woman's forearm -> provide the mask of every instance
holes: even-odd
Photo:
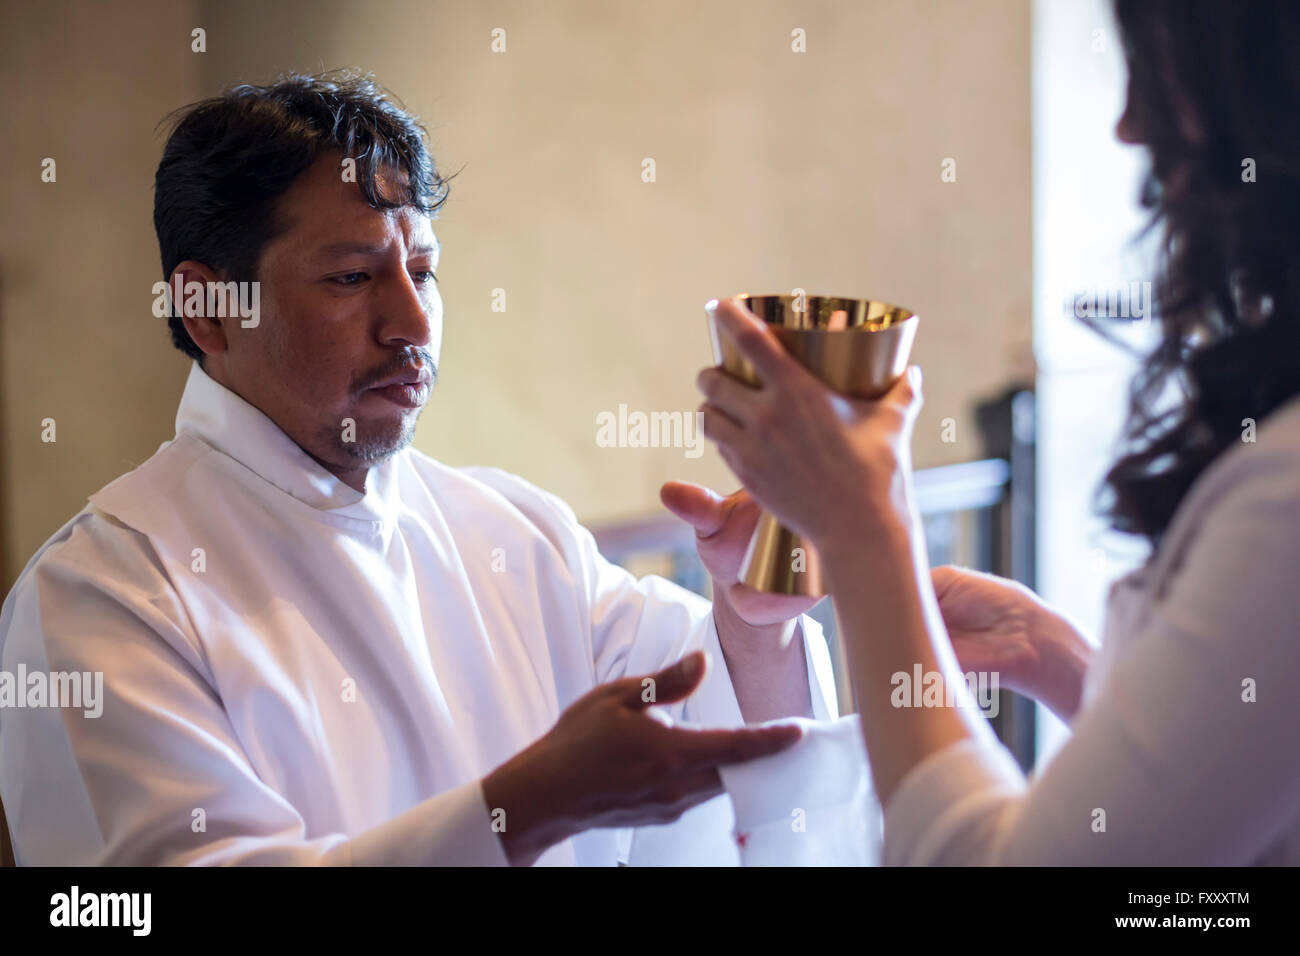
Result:
[[[975,708],[946,635],[934,596],[919,531],[905,518],[886,517],[879,520],[866,520],[858,535],[838,535],[841,544],[828,543],[820,549],[826,566],[877,792],[884,805],[904,776],[923,759],[959,740],[987,732],[981,714]],[[896,674],[911,680],[918,666],[923,675],[939,674],[946,701],[950,692],[962,706],[913,707],[895,705]]]

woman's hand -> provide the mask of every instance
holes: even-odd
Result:
[[[966,569],[946,566],[933,569],[932,581],[946,629],[963,672],[998,672],[1000,684],[1042,702],[1068,724],[1079,707],[1082,685],[1092,648],[1070,621],[1044,604],[1032,591],[1017,582]]]
[[[717,443],[722,456],[759,503],[816,546],[870,532],[882,522],[910,525],[913,517],[910,483],[910,441],[921,400],[919,369],[912,367],[881,399],[865,401],[846,398],[833,391],[793,359],[759,319],[732,300],[717,301],[714,314],[721,330],[753,365],[762,384],[759,388],[750,387],[717,368],[702,370],[696,383],[707,399],[701,407],[704,434]]]

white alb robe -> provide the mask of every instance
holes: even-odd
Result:
[[[371,470],[363,495],[327,473],[260,411],[211,379],[194,365],[177,415],[177,435],[144,464],[101,490],[29,563],[0,611],[0,661],[7,672],[103,672],[105,701],[99,718],[66,708],[0,708],[0,788],[19,864],[503,864],[505,860],[480,783],[483,776],[548,731],[566,706],[600,683],[659,670],[696,647],[711,651],[713,667],[703,688],[668,712],[679,720],[713,727],[743,724],[707,602],[660,578],[637,579],[604,559],[566,504],[517,477],[489,468],[451,469],[409,448]],[[634,831],[590,830],[547,850],[540,864],[737,863],[731,802],[724,795],[689,812],[673,825]],[[815,717],[825,722],[838,716],[829,658],[818,624],[801,619]],[[866,768],[859,741],[834,752],[842,760]]]

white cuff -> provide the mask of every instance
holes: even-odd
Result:
[[[870,789],[866,755],[857,714],[830,721],[810,721],[799,717],[770,723],[798,723],[805,729],[803,741],[771,757],[719,768],[723,783],[733,802],[736,823],[735,836],[742,864],[748,866],[858,866],[877,865],[880,858],[880,832],[878,811]]]
[[[494,820],[486,803],[481,783],[478,779],[430,798],[385,823],[364,832],[346,844],[350,852],[350,864],[356,866],[504,866],[508,864],[498,831],[510,822],[502,818],[494,829]]]

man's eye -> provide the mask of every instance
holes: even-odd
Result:
[[[420,281],[427,282],[431,280],[436,282],[437,278],[436,273],[431,270],[421,270],[414,273]]]
[[[331,277],[331,281],[341,285],[349,286],[358,284],[363,280],[368,277],[366,273],[362,272],[357,272],[344,275]]]

